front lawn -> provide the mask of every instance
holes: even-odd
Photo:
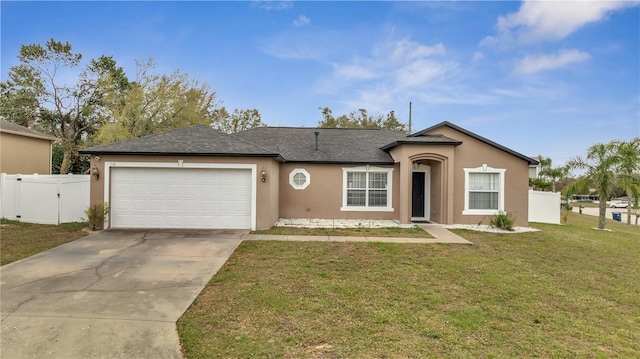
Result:
[[[598,218],[571,213],[567,225],[533,224],[543,231],[515,234],[496,234],[458,230],[454,232],[473,242],[474,246],[421,244],[250,241],[243,242],[177,324],[186,358],[247,358],[252,357],[309,358],[532,357],[640,357],[640,229],[607,220],[607,227],[615,232],[593,230]]]
[[[0,265],[4,265],[30,256],[88,235],[83,229],[87,228],[87,223],[69,223],[58,225],[47,225],[27,223],[2,219],[0,222]]]

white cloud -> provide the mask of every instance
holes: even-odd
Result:
[[[294,28],[295,27],[301,27],[310,24],[310,19],[307,17],[303,15],[299,15],[298,18],[293,21]]]
[[[276,43],[270,43],[262,47],[263,52],[271,56],[282,59],[305,60],[317,60],[322,59],[326,56],[321,50],[309,44],[298,43],[292,46],[288,44]]]
[[[336,34],[324,32],[320,33],[314,32],[301,33],[299,30],[293,32],[285,33],[262,40],[259,48],[267,55],[282,59],[293,60],[307,60],[319,62],[328,62],[334,54],[344,48],[333,45],[338,35]]]
[[[339,96],[336,102],[341,103],[348,109],[366,108],[372,111],[387,112],[399,102],[407,102],[411,100],[432,104],[478,104],[483,105],[497,102],[501,96],[490,93],[480,93],[471,86],[467,68],[463,67],[456,57],[449,56],[447,47],[442,43],[421,43],[408,38],[387,38],[376,42],[363,50],[363,46],[354,47],[350,41],[344,41],[345,34],[340,32],[297,32],[267,39],[260,47],[268,55],[283,59],[313,61],[330,67],[329,72],[319,77],[314,87],[315,91],[332,96]],[[474,58],[479,60],[483,55],[477,53]]]
[[[441,63],[424,59],[420,59],[406,64],[398,69],[394,75],[396,84],[398,88],[417,88],[426,85],[435,80],[445,76],[456,68],[458,64],[446,62]]]
[[[484,60],[484,54],[481,52],[477,51],[473,54],[472,58],[472,62],[475,63],[481,61],[483,58]]]
[[[397,61],[411,60],[419,58],[426,57],[433,55],[444,55],[446,51],[443,44],[439,43],[433,46],[426,46],[407,39],[396,42],[394,46],[391,58]]]
[[[370,69],[365,66],[360,65],[356,64],[350,64],[340,65],[334,64],[334,76],[346,80],[369,80],[377,77],[376,73]]]
[[[551,54],[545,54],[526,56],[517,62],[514,68],[514,73],[523,74],[531,74],[545,70],[551,70],[561,68],[571,64],[588,60],[591,57],[589,53],[574,49],[568,50],[561,50]]]
[[[563,39],[588,24],[604,20],[612,13],[623,8],[640,5],[640,2],[620,1],[547,1],[525,0],[517,12],[498,17],[496,26],[499,32],[498,36],[488,36],[480,43],[484,45],[507,44],[515,40],[521,43],[529,43],[541,41],[555,41]]]
[[[465,96],[466,91],[462,91],[458,88],[452,88],[452,81],[458,83],[453,78],[458,78],[461,69],[457,60],[444,57],[447,48],[441,43],[427,45],[407,39],[380,41],[373,46],[371,52],[367,55],[354,56],[345,60],[332,62],[333,73],[319,82],[318,90],[325,93],[336,94],[350,94],[346,97],[342,96],[339,101],[349,108],[365,108],[375,112],[386,112],[398,102],[407,102],[412,99],[429,103],[454,103],[480,100]]]
[[[261,51],[267,55],[282,59],[303,60],[315,61],[326,65],[330,65],[338,59],[354,54],[360,50],[358,41],[363,42],[364,35],[360,33],[351,33],[338,30],[324,29],[317,27],[303,27],[304,31],[299,29],[286,31],[273,35],[258,40],[258,46]]]
[[[255,0],[251,2],[251,6],[259,8],[265,10],[269,11],[274,10],[276,11],[281,10],[287,10],[293,7],[293,1],[283,1],[261,0]]]

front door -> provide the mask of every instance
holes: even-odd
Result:
[[[425,218],[425,172],[412,172],[412,218]]]
[[[422,165],[412,173],[412,208],[411,217],[415,220],[430,220],[430,167]]]

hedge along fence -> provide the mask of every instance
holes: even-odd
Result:
[[[85,221],[85,212],[90,203],[90,175],[9,175],[2,173],[0,180],[0,217],[24,222],[46,224],[56,224]]]

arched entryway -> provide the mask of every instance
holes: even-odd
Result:
[[[448,203],[447,158],[437,154],[422,153],[411,157],[410,159],[412,164],[411,171],[411,220],[416,223],[423,222],[447,223],[448,215]]]

